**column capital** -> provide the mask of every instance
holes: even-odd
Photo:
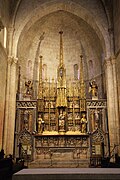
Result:
[[[8,64],[12,65],[13,64],[17,64],[18,60],[18,58],[17,57],[9,56],[8,57],[7,61],[8,63]]]
[[[16,65],[18,62],[18,58],[17,57],[13,57],[12,60],[12,64]]]
[[[8,57],[7,61],[9,65],[11,65],[13,60],[13,57],[12,56],[8,56]]]
[[[108,30],[109,34],[113,34],[114,30],[113,31],[113,27],[112,27],[108,28]]]
[[[116,63],[116,58],[114,56],[111,60],[112,65],[115,65]]]
[[[111,66],[111,58],[105,58],[104,62],[104,66],[105,68],[109,66]]]
[[[115,55],[112,56],[108,58],[105,58],[104,63],[105,64],[110,65],[115,63],[116,62],[116,58]]]
[[[7,30],[9,31],[6,33],[11,34],[15,31],[15,28],[12,26],[8,26]]]

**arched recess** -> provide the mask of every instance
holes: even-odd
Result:
[[[72,1],[64,1],[66,2],[60,1],[49,1],[51,2],[43,3],[42,5],[40,4],[30,13],[29,14],[20,24],[19,19],[17,19],[17,13],[16,16],[16,21],[14,22],[15,30],[13,39],[13,43],[12,54],[15,56],[17,56],[17,46],[20,35],[23,30],[28,31],[29,28],[37,21],[43,17],[54,12],[58,12],[56,11],[61,10],[68,12],[77,16],[81,18],[92,27],[97,34],[100,39],[102,46],[105,52],[105,55],[107,58],[110,57],[110,47],[108,29],[107,24],[105,28],[101,23],[102,22],[97,21],[97,18],[94,18],[92,14],[86,9],[76,3]],[[18,24],[15,23],[18,22]],[[18,11],[19,13],[19,8]],[[18,26],[19,23],[19,28]]]
[[[74,15],[65,11],[57,11],[46,16],[37,21],[27,32],[26,28],[21,34],[18,43],[18,59],[22,62],[23,66],[23,70],[25,73],[25,69],[24,62],[29,58],[33,60],[33,64],[35,64],[36,58],[36,54],[40,36],[41,36],[45,30],[45,32],[43,40],[41,44],[41,48],[40,53],[42,53],[43,57],[43,63],[49,64],[48,63],[49,60],[51,64],[54,61],[53,67],[57,67],[53,69],[55,70],[57,68],[59,61],[59,32],[62,28],[63,32],[64,50],[64,62],[67,68],[67,74],[69,77],[68,72],[74,71],[72,70],[74,69],[71,70],[72,65],[76,64],[75,63],[79,64],[80,62],[80,54],[83,54],[84,58],[84,62],[83,63],[85,80],[89,81],[89,76],[88,71],[89,65],[88,60],[94,57],[95,61],[96,68],[95,72],[95,76],[101,73],[101,68],[100,70],[101,64],[101,51],[103,54],[103,51],[101,43],[97,35],[94,31],[86,22]],[[48,66],[48,74],[51,75],[50,68],[52,68],[52,66]],[[48,55],[48,51],[50,51],[50,48],[53,52],[54,50],[53,56],[51,56],[51,51]],[[39,66],[37,65],[38,69],[33,71],[38,73],[39,69]],[[52,77],[56,77],[56,73],[54,73]],[[36,81],[38,81],[38,79],[32,78]],[[45,44],[49,44],[49,48],[47,45]],[[37,64],[39,62],[39,58],[38,60]],[[54,19],[54,23],[53,25],[53,21]],[[50,47],[54,44],[54,46]],[[33,49],[33,51],[30,50]]]
[[[68,1],[66,0],[65,2],[61,0],[56,0],[52,1],[44,1],[46,2],[41,5],[39,2],[38,6],[34,6],[33,10],[29,12],[28,10],[28,14],[29,13],[26,17],[21,16],[23,21],[20,24],[20,17],[19,8],[15,18],[13,27],[15,28],[14,35],[12,33],[13,39],[13,45],[11,49],[11,54],[16,57],[18,54],[17,50],[18,48],[18,43],[21,36],[22,32],[28,32],[31,27],[39,20],[47,16],[56,12],[61,11],[67,12],[77,17],[82,19],[85,22],[93,29],[95,33],[99,38],[102,48],[104,51],[104,57],[102,58],[106,57],[106,59],[109,59],[111,55],[111,48],[110,46],[111,44],[109,35],[108,30],[109,25],[106,23],[101,24],[103,23],[96,17],[100,15],[98,15],[94,16],[93,13],[83,6],[80,4],[76,2],[80,2],[78,1]],[[112,122],[114,118],[113,117],[114,111],[112,114],[111,108],[111,104],[113,104],[112,107],[114,107],[114,103],[110,101],[109,103],[110,107],[109,109],[111,112],[109,112],[109,117],[111,120],[109,121]],[[108,97],[110,97],[112,92],[113,95],[113,99],[117,99],[118,98],[114,98],[114,93],[113,91],[111,92],[110,90],[110,93],[108,92]],[[110,72],[109,74],[111,75],[109,79],[107,80],[112,79],[112,69],[108,69]],[[112,89],[109,85],[109,87],[108,90]],[[22,3],[24,1],[21,1],[21,5]],[[111,122],[111,127],[112,127],[112,123]],[[95,10],[93,9],[92,9],[93,11]],[[83,41],[82,45],[84,43]]]
[[[25,128],[18,136],[18,145],[19,157],[24,158],[26,160],[32,160],[32,155],[33,151],[32,153],[33,140],[32,136]]]

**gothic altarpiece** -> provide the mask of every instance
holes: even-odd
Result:
[[[80,79],[72,82],[66,80],[66,69],[64,64],[63,55],[63,45],[62,32],[60,32],[60,58],[58,67],[57,72],[57,83],[52,78],[52,82],[47,80],[43,81],[42,76],[42,56],[40,56],[39,79],[38,92],[38,96],[36,100],[32,100],[32,90],[34,89],[33,85],[31,81],[25,83],[26,88],[26,92],[24,96],[24,100],[17,100],[16,105],[16,118],[15,141],[15,155],[30,161],[36,160],[41,159],[39,160],[54,158],[56,152],[64,154],[67,152],[71,152],[71,159],[76,160],[86,160],[90,161],[90,157],[101,157],[105,155],[109,150],[109,143],[107,122],[106,111],[106,100],[98,99],[98,89],[97,85],[95,81],[91,82],[89,91],[92,93],[92,99],[86,99],[85,87],[83,69],[83,58],[84,57],[80,56],[79,72],[80,70]],[[62,158],[61,154],[59,158],[63,159]]]

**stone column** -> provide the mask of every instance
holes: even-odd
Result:
[[[115,79],[115,71],[114,67],[113,67],[113,63],[110,57],[109,59],[105,60],[105,67],[106,83],[107,99],[107,103],[108,119],[109,134],[110,138],[110,152],[114,147],[114,146],[118,145],[118,137],[116,123],[116,113],[117,103],[116,105],[117,98],[115,101],[116,96],[115,83],[116,82]],[[114,69],[114,71],[113,73],[113,69]]]
[[[111,59],[107,59],[106,61],[105,59],[105,67],[106,83],[107,99],[107,103],[108,119],[109,134],[110,136],[110,142],[111,150],[114,146],[115,143],[116,145],[116,139],[115,124],[115,111],[114,107],[115,109],[114,104],[114,92],[113,77],[112,68]]]
[[[9,56],[7,62],[8,63],[7,66],[7,83],[6,92],[5,107],[5,117],[4,126],[3,141],[3,148],[5,152],[6,155],[7,152],[7,146],[6,148],[7,142],[7,134],[8,126],[9,112],[9,98],[10,84],[10,72],[12,60],[12,58],[13,57]]]
[[[13,47],[13,35],[15,30],[13,26],[9,26],[8,29],[8,33],[7,31],[8,37],[8,46],[7,44],[8,48],[8,53],[9,55],[13,55],[12,51]]]
[[[114,58],[113,57],[111,61],[112,65],[113,77],[114,93],[114,103],[115,117],[115,124],[116,138],[116,145],[117,145],[119,145],[120,139],[119,134],[120,136],[119,127],[120,127],[119,120],[119,115],[118,102],[118,98],[117,83],[117,78],[116,74],[117,76],[116,71],[116,59]],[[118,146],[116,148],[117,153],[118,151],[118,149],[120,154],[120,150],[119,150]]]
[[[9,91],[10,89],[9,93],[10,91],[9,96],[9,117],[8,122],[7,137],[7,149],[6,153],[9,154],[13,154],[14,142],[14,136],[15,122],[16,102],[16,67],[18,59],[17,58],[13,58],[12,61],[11,67],[10,82],[10,86]]]

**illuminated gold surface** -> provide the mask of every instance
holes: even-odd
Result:
[[[83,61],[83,57],[81,54],[80,59],[80,71],[79,69],[80,75],[80,79],[75,80],[71,78],[68,82],[66,79],[66,69],[64,64],[63,51],[63,33],[62,31],[58,34],[60,34],[60,48],[59,63],[57,71],[57,81],[55,81],[53,77],[50,81],[50,77],[45,79],[44,81],[42,78],[42,56],[40,56],[39,75],[38,96],[38,111],[41,115],[41,116],[45,123],[44,130],[42,134],[43,135],[58,135],[56,134],[65,135],[78,135],[83,134],[85,133],[81,133],[81,126],[82,128],[81,119],[81,113],[82,111],[86,112],[86,106],[85,85],[84,80]]]

